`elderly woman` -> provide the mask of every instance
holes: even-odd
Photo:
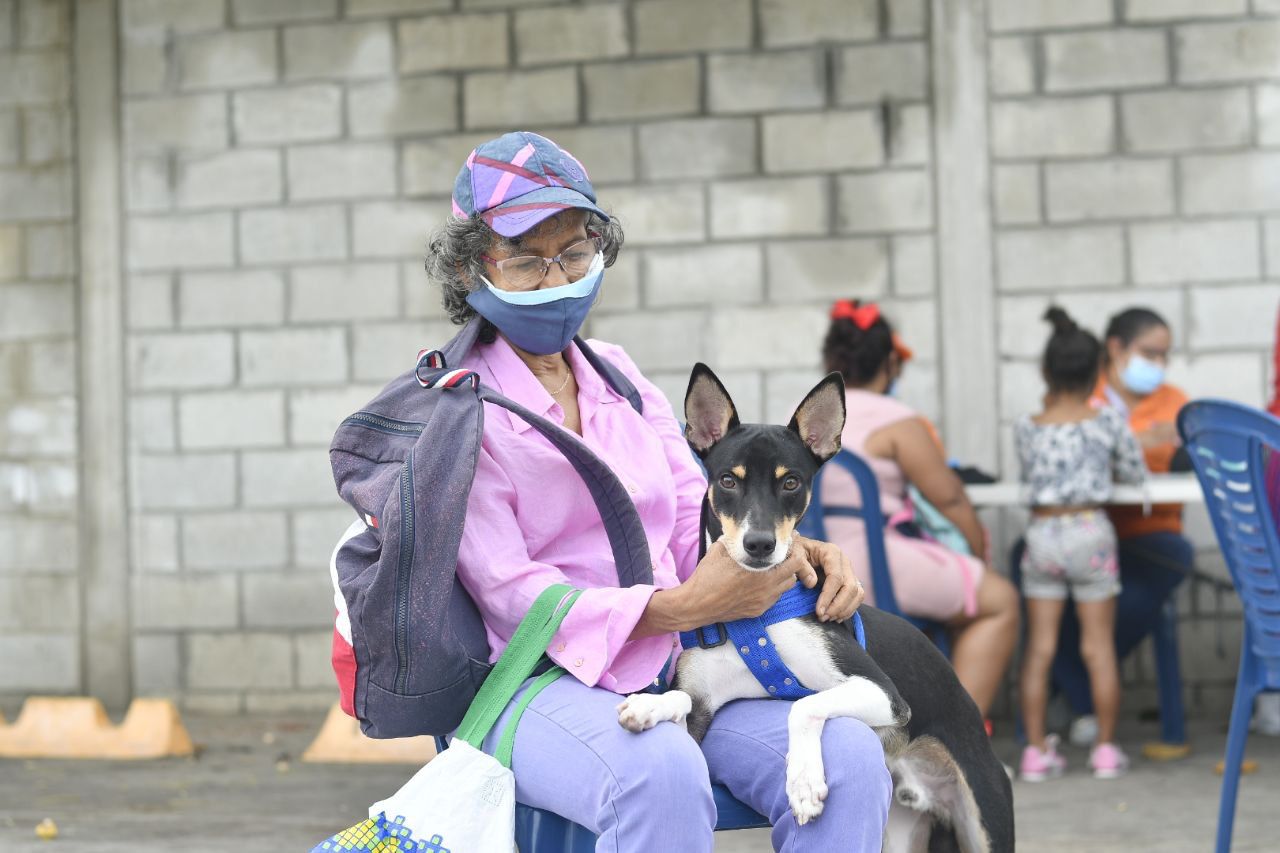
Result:
[[[593,341],[589,346],[633,381],[643,400],[643,415],[616,394],[573,342],[623,242],[622,228],[599,206],[584,166],[554,142],[532,133],[510,133],[479,146],[468,156],[455,184],[453,214],[432,241],[426,267],[443,289],[444,306],[456,324],[481,316],[488,325],[463,365],[500,393],[575,433],[626,485],[645,528],[653,561],[653,584],[619,588],[606,532],[586,488],[569,463],[543,436],[506,410],[489,409],[458,559],[457,575],[479,608],[495,661],[535,597],[551,583],[568,583],[585,590],[547,650],[573,677],[557,680],[533,700],[517,731],[512,764],[520,802],[558,813],[600,835],[598,851],[711,851],[716,816],[710,785],[715,781],[771,820],[776,850],[880,850],[891,787],[877,736],[852,718],[832,720],[825,728],[823,746],[830,790],[822,817],[800,827],[791,815],[785,790],[789,703],[771,700],[737,701],[719,712],[700,749],[681,727],[665,722],[639,735],[618,725],[619,696],[653,684],[679,650],[678,631],[761,613],[799,578],[812,587],[817,563],[825,572],[818,613],[829,619],[848,619],[863,596],[848,561],[831,545],[797,538],[789,560],[767,573],[743,572],[718,542],[698,560],[700,505],[707,486],[667,401],[620,347]]]

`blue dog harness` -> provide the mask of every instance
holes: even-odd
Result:
[[[815,612],[820,590],[808,589],[798,582],[782,596],[772,607],[759,617],[714,624],[679,634],[683,648],[712,648],[730,641],[736,647],[751,673],[772,697],[787,699],[798,699],[816,692],[803,686],[782,660],[766,630],[769,625]],[[857,643],[866,649],[865,631],[860,614],[856,612],[852,618],[852,625]]]

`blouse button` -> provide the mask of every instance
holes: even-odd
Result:
[[[637,487],[633,484],[629,484],[627,488],[631,494],[636,494],[638,491]]]
[[[566,647],[566,644],[562,642],[558,645],[556,650],[559,651],[564,651]]]
[[[584,662],[584,658],[578,658],[575,662],[574,666],[578,667],[582,666]]]

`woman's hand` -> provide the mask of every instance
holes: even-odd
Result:
[[[795,584],[797,577],[808,587],[814,586],[818,580],[812,565],[794,548],[786,560],[767,571],[748,571],[731,558],[722,541],[716,541],[681,588],[685,591],[692,612],[698,614],[698,626],[760,616],[777,601],[780,596]]]
[[[865,589],[855,574],[850,561],[841,549],[830,543],[805,538],[797,535],[792,553],[801,556],[807,563],[820,566],[825,574],[816,610],[818,617],[823,621],[843,621],[849,619],[865,599]]]
[[[1180,443],[1175,424],[1171,422],[1156,422],[1146,429],[1136,434],[1139,444],[1145,449],[1170,445],[1176,445]]]

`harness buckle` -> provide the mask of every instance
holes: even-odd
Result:
[[[715,623],[714,625],[704,626],[697,629],[698,647],[705,649],[714,648],[726,644],[729,635],[726,627],[724,623]],[[719,638],[715,643],[709,643],[706,640],[706,631],[713,627],[718,631]]]

